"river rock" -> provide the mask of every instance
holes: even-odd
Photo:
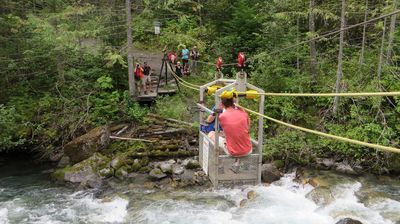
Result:
[[[105,168],[104,168],[100,170],[99,169],[99,173],[98,171],[100,177],[105,178],[106,178],[110,177],[114,175],[114,170],[111,168],[107,167]]]
[[[250,200],[254,200],[258,195],[254,190],[250,190],[247,194],[247,199]]]
[[[197,171],[196,173],[195,171],[193,178],[194,182],[198,184],[199,185],[203,185],[209,181],[207,176],[206,175],[204,171]]]
[[[247,199],[242,199],[239,204],[239,207],[242,208],[247,207],[248,201]]]
[[[189,170],[185,169],[183,174],[180,175],[180,186],[184,187],[192,184],[196,182],[194,182],[194,178],[195,172],[193,170]]]
[[[349,218],[344,218],[346,219],[342,219],[335,224],[362,224],[362,222],[360,222],[360,221]]]
[[[172,173],[175,175],[179,175],[183,174],[185,170],[183,166],[176,164],[175,163],[172,167]]]
[[[172,165],[168,162],[164,162],[160,164],[160,168],[163,173],[166,173],[171,174],[172,172]]]
[[[335,161],[333,159],[329,158],[317,158],[316,161],[316,168],[319,169],[327,170],[332,168],[335,164]]]
[[[173,159],[168,160],[168,163],[171,164],[171,165],[176,163],[177,162]]]
[[[353,175],[357,174],[354,170],[349,164],[345,163],[341,162],[343,163],[337,163],[336,162],[335,167],[336,165],[335,170],[340,173]]]
[[[155,180],[159,180],[167,176],[166,174],[162,172],[159,168],[155,168],[151,170],[149,174],[150,177]]]
[[[198,161],[194,159],[189,159],[185,167],[188,169],[196,169],[200,168],[200,165]]]
[[[70,159],[69,157],[64,155],[59,161],[57,165],[58,168],[63,168],[69,165],[70,165]]]
[[[101,154],[95,153],[91,157],[76,164],[71,167],[67,167],[60,169],[53,173],[53,177],[54,177],[58,180],[74,183],[79,183],[84,184],[96,181],[101,178],[96,174],[96,170],[101,170],[107,166],[109,159]]]
[[[319,187],[314,189],[306,195],[306,199],[307,198],[315,202],[316,204],[321,205],[326,205],[334,201],[334,198],[330,189],[326,187]]]
[[[263,164],[262,167],[262,181],[267,183],[271,183],[278,180],[282,177],[281,172],[274,166],[276,165],[270,164]]]
[[[110,137],[110,129],[106,126],[101,126],[103,127],[98,127],[91,130],[87,133],[79,137],[74,139],[68,143],[64,147],[64,153],[70,158],[72,163],[76,163],[84,160],[90,157],[96,152],[100,151],[108,146],[110,140],[109,135]]]
[[[127,167],[124,166],[115,171],[115,177],[121,180],[125,179],[128,175]]]

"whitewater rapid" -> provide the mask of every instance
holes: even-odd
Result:
[[[329,195],[332,199],[323,203],[312,201],[309,196],[315,189],[311,185],[299,183],[294,180],[295,173],[287,174],[279,181],[269,186],[252,186],[234,189],[222,189],[218,190],[206,189],[196,191],[192,189],[169,192],[157,191],[136,191],[128,188],[127,183],[119,183],[119,190],[104,195],[95,190],[76,191],[62,186],[54,186],[44,174],[0,177],[0,224],[28,223],[33,224],[96,223],[181,224],[280,224],[334,224],[341,219],[349,217],[356,219],[365,224],[395,224],[400,222],[400,181],[394,179],[390,182],[381,184],[367,178],[355,178],[328,173],[323,175],[330,177]],[[249,191],[254,191],[258,196],[241,206]]]

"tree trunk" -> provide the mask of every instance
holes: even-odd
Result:
[[[296,44],[300,43],[299,42],[299,27],[300,19],[298,15],[297,18],[297,23],[296,21],[297,25],[296,40]],[[299,53],[297,50],[296,59],[296,68],[299,73],[300,71],[300,60]]]
[[[341,31],[340,34],[339,52],[338,57],[337,77],[336,81],[335,92],[338,93],[341,91],[341,82],[343,74],[342,69],[343,52],[344,38],[344,31]],[[345,16],[346,8],[346,4],[345,0],[342,0],[341,20],[341,29],[344,29],[346,25]],[[337,115],[338,106],[339,102],[339,96],[335,96],[333,106],[333,114]]]
[[[384,50],[386,34],[386,28],[387,18],[385,17],[384,21],[384,25],[382,35],[381,45],[380,49],[379,60],[377,74],[379,82],[381,80],[382,72],[382,68],[384,61]]]
[[[312,41],[310,41],[310,59],[311,57],[310,66],[310,70],[312,78],[312,83],[315,84],[317,79],[317,68],[316,49],[316,44],[314,40]],[[315,23],[314,12],[315,0],[310,0],[310,4],[309,23],[309,30],[314,36],[315,30]]]
[[[129,88],[129,92],[131,96],[135,96],[135,84],[134,75],[133,64],[132,45],[132,29],[131,25],[132,21],[131,12],[131,0],[126,0],[126,4],[127,24],[127,44],[128,50],[127,48],[128,54],[128,72]]]
[[[392,52],[392,45],[394,37],[395,28],[396,22],[396,15],[398,14],[395,14],[391,16],[390,29],[388,34],[389,40],[388,39],[387,56],[387,61],[389,61],[391,60]],[[393,0],[393,11],[397,9],[397,0]]]
[[[363,29],[362,44],[360,56],[360,61],[359,59],[360,68],[364,63],[364,53],[365,49],[366,33],[366,29],[367,25],[366,22],[363,26]],[[368,0],[365,1],[365,6],[364,21],[365,23],[367,20],[369,11],[368,8]]]

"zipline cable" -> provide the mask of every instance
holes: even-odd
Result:
[[[389,152],[400,153],[400,149],[392,147],[369,143],[356,140],[343,137],[317,131],[305,128],[291,124],[281,121],[265,115],[249,109],[241,106],[239,105],[235,105],[249,112],[250,113],[258,115],[263,117],[269,120],[282,125],[298,130],[309,133],[333,139],[340,141],[354,144],[368,147],[383,151]]]
[[[267,93],[252,92],[249,94],[257,95],[272,96],[276,96],[297,97],[330,97],[339,96],[347,97],[368,96],[400,96],[400,92],[371,92],[351,93]],[[246,94],[246,92],[235,92],[238,94]]]

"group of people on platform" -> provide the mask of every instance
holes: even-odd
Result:
[[[175,68],[175,72],[178,76],[182,77],[183,75],[187,76],[191,73],[197,73],[197,64],[199,57],[200,59],[200,54],[198,50],[197,51],[197,46],[195,46],[190,50],[185,47],[184,45],[180,53],[180,57],[181,61],[179,61],[178,57],[174,51],[172,51],[168,54],[168,58],[172,64],[174,64]]]
[[[143,66],[138,63],[136,63],[136,66],[134,71],[135,83],[137,90],[141,95],[145,94],[146,95],[150,92],[154,92],[154,90],[152,88],[151,71],[151,67],[146,63],[148,62],[144,62]]]

